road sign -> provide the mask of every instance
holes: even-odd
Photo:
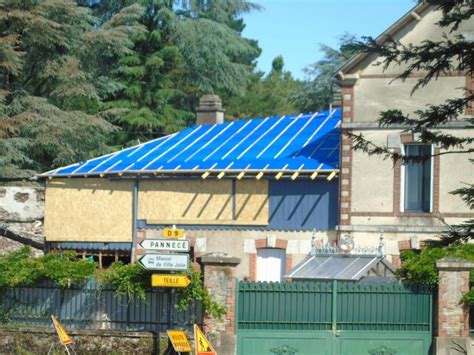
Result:
[[[60,341],[62,345],[66,346],[72,344],[72,339],[65,330],[59,322],[54,315],[51,315],[51,318],[56,331],[58,335]]]
[[[162,254],[148,253],[143,256],[139,259],[139,263],[146,269],[151,270],[168,270],[172,271],[177,270],[187,270],[189,263],[189,254]]]
[[[192,350],[187,338],[185,332],[181,330],[168,330],[167,333],[175,351],[179,353],[184,352],[191,352]]]
[[[209,341],[202,332],[198,326],[198,325],[194,324],[194,328],[195,348],[195,355],[217,355],[217,353]]]
[[[178,229],[164,228],[162,233],[163,237],[168,238],[182,238],[184,235],[184,230],[182,229]]]
[[[148,250],[164,251],[168,251],[187,252],[190,250],[190,245],[189,240],[183,239],[144,239],[140,244],[141,247]]]
[[[160,274],[152,274],[152,287],[167,287],[184,288],[188,286],[192,282],[187,276],[183,275]]]

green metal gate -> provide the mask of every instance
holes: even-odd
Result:
[[[283,354],[288,355],[319,354],[348,354],[352,355],[363,354],[378,355],[429,354],[432,336],[432,291],[429,287],[398,284],[373,284],[338,282],[313,282],[267,283],[239,281],[237,287],[237,308],[236,312],[237,352],[241,355]]]

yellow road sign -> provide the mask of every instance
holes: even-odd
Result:
[[[198,326],[198,325],[194,324],[194,328],[195,348],[195,355],[217,355],[217,353],[209,341],[202,332]]]
[[[188,286],[191,282],[191,281],[187,276],[183,275],[160,274],[152,274],[152,287],[167,287],[184,288]]]
[[[168,238],[182,238],[184,235],[184,230],[182,229],[178,229],[164,228],[162,233],[163,237]]]
[[[58,320],[53,316],[55,315],[51,315],[51,318],[52,320],[57,333],[60,341],[63,345],[69,345],[73,343],[72,339],[61,325]]]
[[[191,352],[192,350],[187,338],[185,332],[181,330],[168,330],[167,333],[175,351],[179,353],[182,352]]]

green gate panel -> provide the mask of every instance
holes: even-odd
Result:
[[[326,354],[332,354],[332,332],[290,331],[285,332],[277,331],[263,331],[255,332],[241,331],[238,336],[238,354],[244,355],[303,355]]]
[[[339,345],[333,354],[369,355],[402,355],[406,354],[421,355],[429,354],[431,342],[431,332],[425,332],[416,333],[412,332],[340,332],[338,341]]]
[[[432,338],[432,289],[426,286],[398,284],[363,284],[344,282],[319,282],[268,283],[239,281],[237,286],[236,315],[237,353],[241,355],[279,354],[290,355],[312,354],[345,355],[397,355],[401,354],[418,355],[429,355]]]

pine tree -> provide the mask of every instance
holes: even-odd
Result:
[[[140,32],[140,27],[135,24],[136,17],[141,15],[142,9],[137,6],[125,9],[99,30],[95,29],[97,22],[88,9],[77,6],[75,2],[62,0],[32,1],[9,0],[0,3],[0,118],[0,178],[25,178],[34,173],[89,158],[92,152],[100,152],[106,149],[105,141],[113,126],[97,114],[93,115],[78,111],[82,109],[94,110],[104,93],[115,90],[117,86],[109,76],[110,67],[114,65],[113,59],[131,51],[128,36],[132,33]]]
[[[244,93],[252,78],[254,66],[253,62],[259,52],[254,43],[241,37],[243,22],[238,17],[241,13],[255,8],[248,3],[237,0],[190,1],[157,0],[143,0],[138,2],[146,8],[140,22],[146,28],[146,32],[133,37],[134,45],[134,54],[123,56],[120,60],[120,66],[115,72],[115,76],[122,85],[122,89],[109,97],[103,105],[107,108],[121,109],[123,114],[111,117],[113,123],[118,125],[123,129],[115,134],[113,140],[116,145],[128,145],[178,130],[190,124],[194,119],[194,110],[200,96],[207,93],[217,93],[223,96],[240,95]],[[93,2],[88,4],[99,18],[106,19],[122,7],[128,5],[134,1],[113,2],[107,1]]]
[[[271,72],[266,76],[261,72],[256,72],[254,81],[248,88],[245,96],[233,96],[227,100],[226,109],[226,115],[234,118],[263,117],[296,113],[298,112],[298,108],[292,100],[296,93],[301,91],[301,83],[293,78],[290,72],[284,71],[284,62],[283,57],[279,56],[273,60]]]
[[[346,61],[356,53],[352,48],[347,47],[347,45],[356,41],[356,37],[346,33],[340,37],[340,43],[339,50],[324,44],[320,44],[320,51],[324,53],[323,58],[305,68],[304,71],[307,79],[302,82],[303,85],[302,90],[295,95],[294,100],[300,111],[307,112],[328,109],[331,103],[337,95],[338,89],[336,81],[334,77],[334,72]]]
[[[431,0],[427,2],[438,7],[442,12],[442,17],[438,24],[440,31],[447,33],[442,40],[436,41],[427,39],[419,44],[402,44],[393,40],[388,40],[381,43],[369,37],[362,41],[350,45],[345,49],[352,50],[361,50],[380,55],[385,68],[392,65],[401,65],[404,69],[398,79],[405,79],[415,72],[425,73],[413,88],[414,91],[427,85],[441,74],[449,72],[461,72],[470,77],[474,77],[474,42],[460,33],[454,34],[462,23],[472,23],[474,15],[474,2],[459,0]],[[474,92],[468,88],[463,88],[466,94],[459,98],[451,98],[438,105],[430,105],[425,109],[421,109],[416,112],[416,117],[411,117],[396,109],[382,112],[378,121],[380,127],[404,126],[406,131],[417,133],[422,143],[439,145],[442,149],[439,155],[461,154],[471,156],[474,151],[474,137],[468,134],[468,130],[474,128],[474,117],[466,115],[466,109],[472,106],[474,99]],[[361,135],[348,134],[354,140],[354,148],[373,154],[409,163],[410,158],[399,154],[395,154],[386,146],[377,145]],[[441,240],[433,243],[439,245],[448,245],[458,241],[468,241],[474,239],[474,218],[458,225],[450,226],[449,230]],[[474,184],[470,182],[451,193],[460,196],[470,209],[474,209]],[[450,122],[458,122],[462,124],[464,129],[460,135],[442,131],[443,125]],[[458,168],[474,170],[472,165]],[[470,159],[470,164],[474,163],[474,159]]]

